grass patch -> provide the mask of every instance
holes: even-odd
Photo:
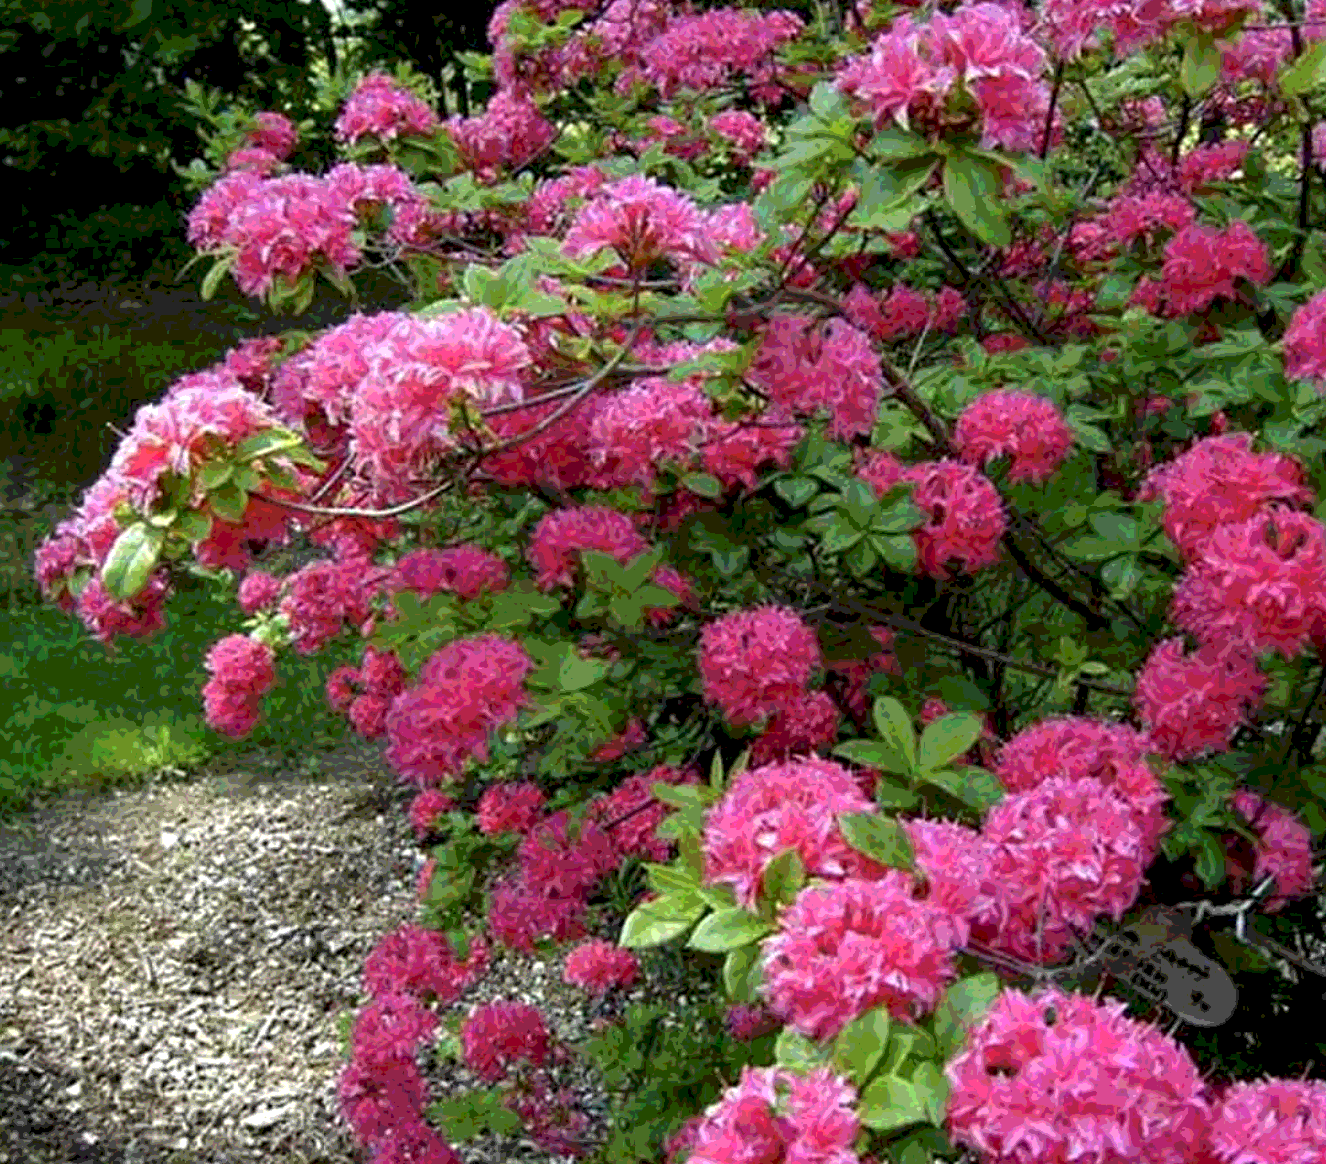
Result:
[[[0,708],[0,736],[11,745],[0,757],[0,817],[8,817],[73,789],[135,785],[151,774],[191,768],[217,757],[258,748],[270,749],[293,762],[311,749],[334,747],[346,738],[347,724],[326,705],[324,680],[335,666],[356,661],[357,645],[347,640],[310,659],[288,651],[277,660],[278,684],[264,700],[264,717],[251,735],[237,742],[211,730],[203,723],[201,688],[207,680],[205,652],[219,637],[240,631],[243,615],[229,596],[219,596],[200,584],[176,594],[167,607],[167,628],[149,640],[118,639],[113,656],[91,637],[77,618],[50,607],[34,606],[0,610],[0,688],[7,694]]]

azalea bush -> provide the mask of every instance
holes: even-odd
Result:
[[[1159,994],[1121,970],[1115,998],[1088,994],[1092,943],[1125,927],[1229,917],[1242,997],[1274,995],[1273,955],[1320,970],[1292,941],[1315,886],[1313,838],[1326,830],[1317,705],[1326,645],[1326,532],[1321,517],[1326,318],[1313,102],[1326,79],[1326,15],[1247,2],[1108,6],[1049,2],[777,12],[627,4],[504,3],[492,19],[493,55],[467,61],[498,85],[487,111],[441,123],[409,69],[363,78],[333,127],[347,159],[324,176],[283,172],[298,130],[272,113],[232,118],[209,146],[220,168],[190,217],[189,237],[220,280],[298,313],[320,277],[354,295],[356,272],[384,265],[410,281],[412,308],[247,343],[141,412],[109,470],[36,557],[42,590],[104,642],[161,628],[175,577],[192,565],[229,580],[247,622],[209,650],[203,701],[211,725],[240,738],[261,722],[278,655],[312,656],[349,637],[363,654],[328,677],[326,698],[417,792],[410,819],[432,856],[420,881],[421,921],[385,937],[369,959],[340,1093],[346,1118],[377,1161],[455,1160],[452,1140],[521,1127],[551,1151],[618,1160],[718,1161],[1149,1160],[1227,1164],[1320,1156],[1326,1090],[1309,1079],[1239,1080],[1126,1007],[1157,1002],[1201,1027],[1178,970]],[[563,1048],[535,1007],[499,1000],[443,1023],[500,948],[567,950],[566,981],[605,1002],[603,1025],[586,1047]],[[695,1006],[611,1003],[676,947],[712,976],[714,993]],[[614,1094],[611,1128],[593,1128],[561,1075],[575,1049],[593,1058]],[[424,1045],[460,1059],[487,1088],[432,1106],[417,1056]],[[254,568],[253,550],[301,532],[330,554],[282,578]],[[628,898],[615,947],[589,933],[590,907]]]

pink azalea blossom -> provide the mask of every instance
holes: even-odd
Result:
[[[886,1006],[893,1017],[910,1025],[932,1011],[946,986],[957,976],[952,954],[963,938],[962,930],[942,907],[913,897],[911,876],[898,870],[887,870],[879,880],[847,879],[832,885],[805,888],[779,918],[779,931],[763,944],[763,992],[773,1012],[795,1029],[818,1042],[835,1037],[852,1020],[877,1006]]]
[[[1150,739],[1161,753],[1175,760],[1189,760],[1205,752],[1227,752],[1233,731],[1247,720],[1247,708],[1260,706],[1269,682],[1252,657],[1234,650],[1221,655],[1213,645],[1203,646],[1191,657],[1185,655],[1182,639],[1173,638],[1156,645],[1138,676],[1133,699]]]
[[[1029,480],[1041,484],[1054,474],[1070,453],[1074,439],[1071,431],[1056,407],[1049,401],[1034,394],[1013,390],[994,390],[981,395],[962,412],[954,431],[954,444],[963,461],[980,466],[1007,454],[1012,461],[1008,476],[1009,481]]]
[[[1192,1164],[1198,1157],[1211,1114],[1202,1075],[1184,1047],[1156,1029],[1126,1017],[1122,1001],[1099,1001],[1051,986],[1031,996],[1006,988],[969,1034],[963,1050],[944,1068],[950,1087],[945,1126],[954,1142],[974,1149],[985,1159],[1003,1164],[1132,1164],[1145,1158],[1150,1164]]]
[[[732,612],[709,623],[701,630],[699,666],[705,698],[719,705],[732,723],[748,724],[798,702],[804,695],[812,671],[822,663],[817,636],[791,609],[770,605],[751,610]]]

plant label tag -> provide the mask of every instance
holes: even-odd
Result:
[[[1197,1026],[1210,1027],[1221,1025],[1232,1015],[1237,1006],[1237,987],[1224,968],[1193,946],[1184,932],[1175,932],[1166,915],[1149,916],[1112,936],[1103,949],[1103,964],[1111,973],[1127,982],[1152,1001],[1161,1003],[1183,1020]]]

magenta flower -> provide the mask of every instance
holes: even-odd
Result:
[[[812,671],[823,662],[816,634],[789,608],[772,605],[727,614],[707,624],[700,633],[699,666],[705,698],[719,705],[730,721],[736,724],[750,723],[802,700]]]
[[[929,901],[914,899],[912,877],[898,870],[887,870],[880,880],[847,879],[831,885],[804,889],[779,918],[779,932],[764,942],[762,988],[771,1010],[789,1025],[818,1042],[835,1037],[851,1020],[883,1004],[894,1018],[912,1024],[933,1010],[946,986],[957,976],[952,953],[966,935],[945,910]]]
[[[961,460],[980,467],[1004,455],[1010,456],[1012,462],[1008,476],[1009,481],[1027,480],[1041,484],[1053,475],[1072,451],[1073,435],[1057,408],[1049,401],[1033,394],[1014,390],[994,390],[981,395],[963,411],[955,427],[953,441]]]
[[[1311,833],[1290,811],[1248,790],[1241,790],[1233,796],[1233,806],[1253,827],[1259,838],[1253,877],[1258,882],[1270,875],[1275,878],[1274,893],[1265,901],[1266,912],[1278,912],[1292,899],[1304,896],[1312,891],[1314,883]],[[1240,885],[1235,887],[1236,893],[1242,890]]]
[[[605,247],[613,247],[631,271],[642,272],[659,259],[687,259],[709,264],[718,262],[718,254],[707,234],[705,219],[691,199],[642,175],[634,175],[604,187],[576,216],[563,242],[563,252],[572,257],[592,254]]]
[[[538,818],[545,800],[543,792],[533,783],[502,782],[490,786],[481,796],[476,812],[477,827],[484,835],[494,835],[504,832],[526,833]]]
[[[374,72],[364,77],[346,102],[335,124],[336,137],[343,142],[354,142],[367,135],[373,135],[383,141],[390,141],[400,136],[432,136],[439,124],[436,114],[426,103],[390,77],[380,72]]]
[[[1161,753],[1175,760],[1189,760],[1205,752],[1226,752],[1234,730],[1247,719],[1247,708],[1261,705],[1269,681],[1251,656],[1233,649],[1222,656],[1213,645],[1202,646],[1193,656],[1186,656],[1182,639],[1173,638],[1156,645],[1137,678],[1133,699],[1150,739]]]
[[[733,886],[738,904],[751,911],[757,907],[765,867],[786,848],[796,849],[809,876],[837,879],[880,875],[883,868],[851,848],[842,837],[836,818],[842,813],[870,813],[875,805],[863,794],[849,770],[829,760],[809,758],[751,769],[736,778],[709,812],[704,835],[705,881]]]
[[[476,1007],[461,1027],[460,1036],[466,1065],[486,1082],[495,1083],[504,1078],[518,1061],[527,1061],[538,1067],[547,1063],[551,1050],[551,1040],[541,1012],[534,1006],[499,1001]]]
[[[1050,965],[1070,950],[1074,932],[1090,931],[1101,913],[1119,921],[1140,893],[1146,858],[1140,826],[1123,800],[1096,780],[1052,777],[1030,791],[1011,794],[988,812],[981,832],[993,850],[991,878],[1002,887],[1008,906],[1008,923],[996,934],[985,924],[973,927],[974,936],[1019,959]]]
[[[778,1160],[798,1164],[859,1164],[854,1145],[860,1126],[855,1113],[856,1093],[852,1085],[828,1068],[813,1068],[804,1074],[780,1067],[756,1068],[745,1066],[738,1083],[727,1090],[689,1130],[684,1142],[692,1150],[687,1164],[761,1164]]]
[[[365,963],[364,979],[365,991],[374,996],[405,991],[425,1001],[435,1000],[443,1006],[450,1005],[484,973],[489,960],[489,950],[481,939],[474,939],[466,959],[458,959],[446,936],[438,931],[407,923],[394,932],[381,938]]]
[[[944,1069],[950,1084],[946,1126],[953,1141],[970,1147],[995,1164],[1132,1164],[1145,1158],[1150,1164],[1192,1164],[1202,1147],[1210,1112],[1201,1075],[1185,1048],[1157,1030],[1126,1017],[1123,1002],[1100,1002],[1052,987],[1031,996],[1007,988],[970,1033],[965,1048]]]
[[[1235,1082],[1225,1087],[1215,1105],[1209,1131],[1212,1158],[1220,1164],[1293,1164],[1326,1159],[1326,1084],[1316,1080],[1266,1079],[1254,1082]]]
[[[1286,377],[1292,380],[1308,380],[1318,382],[1319,386],[1326,382],[1326,291],[1321,291],[1294,312],[1283,339],[1285,370]]]
[[[1309,504],[1315,499],[1303,466],[1295,457],[1273,452],[1253,453],[1253,433],[1241,432],[1203,438],[1169,462],[1152,469],[1137,495],[1142,502],[1160,498],[1166,505],[1161,519],[1167,535],[1189,562],[1195,560],[1213,531],[1220,526],[1248,520],[1272,503]]]
[[[1221,525],[1214,530],[1174,590],[1170,615],[1175,624],[1203,643],[1211,643],[1222,649],[1233,647],[1254,655],[1273,649],[1289,660],[1298,656],[1326,618],[1326,531],[1314,517],[1273,504],[1246,520]]]
[[[602,940],[596,939],[579,945],[567,955],[564,967],[564,980],[569,984],[577,986],[594,995],[600,995],[615,987],[628,987],[634,983],[639,973],[638,961],[632,952]]]
[[[1013,792],[1031,791],[1053,777],[1097,780],[1126,804],[1141,829],[1146,865],[1156,857],[1161,836],[1172,826],[1163,808],[1171,796],[1144,759],[1151,749],[1149,737],[1126,725],[1078,716],[1051,716],[1025,728],[1006,743],[996,757],[994,769],[1004,787]]]

